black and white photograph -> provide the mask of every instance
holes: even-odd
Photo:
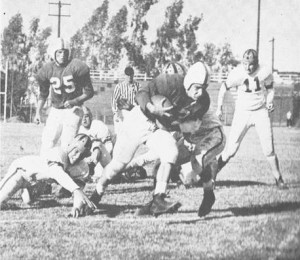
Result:
[[[0,0],[1,17],[0,146],[0,259],[76,259],[134,260],[237,259],[300,259],[300,0],[25,0]]]

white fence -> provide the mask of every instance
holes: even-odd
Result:
[[[123,80],[124,78],[124,73],[119,71],[111,70],[91,70],[90,72],[92,80],[105,81],[110,81]],[[134,78],[135,80],[140,81],[144,81],[151,80],[152,78],[147,76],[147,74],[145,73],[135,73]]]
[[[90,73],[91,74],[91,78],[95,81],[119,81],[124,79],[124,73],[119,71],[111,70],[91,70]],[[274,73],[274,79],[275,83],[287,85],[300,82],[300,72],[299,74],[295,74],[291,73],[290,74],[284,73]],[[228,75],[228,73],[211,73],[211,82],[222,82],[226,80]],[[135,80],[140,81],[147,81],[152,79],[152,77],[148,77],[146,73],[135,73],[134,78]]]

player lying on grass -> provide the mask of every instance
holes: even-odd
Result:
[[[32,192],[42,181],[55,181],[74,195],[71,216],[76,217],[85,214],[85,210],[94,208],[94,205],[75,182],[75,180],[84,180],[89,174],[87,164],[82,160],[89,155],[92,143],[89,137],[83,134],[78,134],[69,145],[65,148],[58,147],[52,148],[46,157],[31,155],[22,157],[13,161],[9,168],[7,173],[0,183],[0,210],[5,209],[7,205],[6,201],[14,195],[18,190],[22,190],[22,196],[24,203],[29,204],[34,202],[35,197],[32,196],[33,192]]]
[[[252,49],[248,49],[244,54],[242,64],[231,71],[226,81],[221,85],[218,98],[218,107],[216,113],[221,119],[222,117],[223,100],[226,91],[233,87],[238,88],[238,94],[235,109],[234,117],[232,123],[227,145],[219,160],[219,169],[222,169],[237,152],[244,137],[250,127],[255,126],[264,153],[271,168],[277,187],[284,190],[287,187],[283,180],[279,167],[278,159],[274,149],[274,142],[271,122],[269,113],[273,111],[274,109],[273,101],[274,97],[273,78],[272,71],[259,63],[258,59],[258,55],[256,51]],[[265,90],[267,94],[265,98]]]

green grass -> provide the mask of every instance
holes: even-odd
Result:
[[[197,218],[197,211],[202,198],[202,188],[186,188],[170,184],[170,195],[172,199],[180,201],[183,205],[176,214],[169,214],[156,217],[136,217],[133,212],[150,199],[153,180],[149,178],[134,184],[122,184],[109,186],[107,194],[103,197],[101,209],[96,211],[94,215],[76,220],[65,218],[72,206],[72,200],[56,200],[51,196],[42,196],[39,208],[25,208],[17,195],[9,203],[19,208],[0,212],[0,259],[156,259],[300,259],[300,129],[274,128],[275,146],[284,178],[289,186],[289,190],[277,190],[268,165],[262,153],[258,138],[254,130],[250,130],[243,142],[237,155],[219,175],[215,192],[217,200],[211,213],[204,218]],[[30,124],[1,124],[1,139],[0,178],[4,175],[12,160],[26,154],[38,153],[40,144],[42,127]],[[86,191],[89,195],[92,191],[95,184],[87,184]],[[226,127],[225,130],[228,135],[230,128]]]

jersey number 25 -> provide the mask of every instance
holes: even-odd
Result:
[[[61,84],[61,80],[59,78],[55,77],[53,77],[50,79],[50,83],[53,88],[54,92],[57,94],[62,94],[62,90],[63,88],[66,93],[71,93],[75,91],[75,85],[73,81],[73,76],[71,75],[67,76],[65,76],[63,77],[63,81]]]

